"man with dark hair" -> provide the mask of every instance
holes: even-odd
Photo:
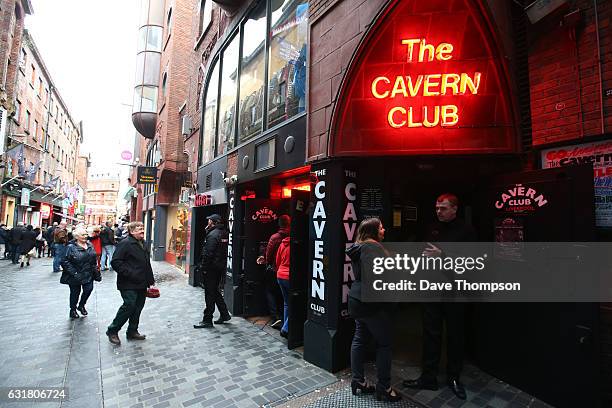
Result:
[[[54,256],[54,233],[58,226],[58,224],[59,223],[55,222],[47,228],[44,234],[44,237],[47,243],[47,257],[51,257]]]
[[[276,276],[276,255],[279,247],[283,239],[289,236],[290,230],[291,218],[287,215],[281,215],[278,220],[279,230],[271,236],[266,247],[265,256],[260,256],[257,260],[257,264],[266,264],[265,279],[266,293],[268,308],[271,318],[271,327],[280,330],[283,323],[278,312],[278,302],[280,290]]]
[[[21,252],[21,244],[23,240],[23,236],[25,231],[24,222],[18,222],[17,226],[12,229],[10,233],[10,237],[12,250],[12,263],[17,265]]]
[[[227,260],[227,252],[229,239],[229,235],[222,221],[221,215],[214,214],[207,217],[208,223],[206,230],[206,238],[202,249],[201,260],[198,268],[203,274],[203,278],[205,293],[205,307],[202,321],[194,325],[194,328],[213,328],[213,323],[212,319],[215,309],[215,305],[219,308],[220,316],[214,323],[221,324],[231,319],[231,316],[225,303],[220,286],[225,273]]]
[[[423,328],[424,332],[422,374],[418,379],[404,381],[403,385],[410,388],[436,390],[438,389],[437,377],[441,353],[442,341],[443,323],[446,322],[447,348],[447,384],[458,398],[465,400],[466,396],[465,388],[460,381],[460,376],[463,365],[465,342],[465,303],[438,303],[426,303],[423,307]],[[438,221],[429,226],[424,240],[429,243],[423,252],[424,257],[442,257],[442,251],[437,242],[475,242],[477,239],[475,230],[462,219],[457,218],[457,213],[459,201],[456,195],[447,193],[439,196],[436,202],[436,213]]]
[[[112,270],[111,262],[115,248],[115,236],[114,232],[111,227],[112,223],[109,221],[107,221],[104,226],[100,234],[101,241],[102,247],[101,266],[101,270],[103,271],[108,269]]]

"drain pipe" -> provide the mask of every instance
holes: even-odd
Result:
[[[602,134],[605,134],[605,121],[604,117],[603,96],[602,64],[600,46],[600,38],[598,17],[598,13],[597,0],[593,0],[594,10],[595,25],[596,37],[597,55],[598,65],[598,71],[600,86],[600,93],[599,97],[600,107],[601,131]]]

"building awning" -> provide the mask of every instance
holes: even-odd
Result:
[[[123,200],[127,201],[131,201],[131,198],[137,196],[137,192],[136,188],[130,186],[125,193],[123,197]]]

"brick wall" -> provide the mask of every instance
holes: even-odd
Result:
[[[15,84],[19,54],[24,26],[24,22],[25,12],[21,6],[21,2],[17,0],[1,0],[0,25],[0,80],[6,76],[5,83],[6,100],[2,100],[2,104],[5,108],[12,109],[12,103],[14,98]],[[15,27],[14,36],[11,36],[9,32],[11,19],[15,13],[16,8],[20,11],[18,16],[15,17]]]
[[[559,22],[563,13],[559,13],[531,27],[530,34],[529,66],[530,72],[533,144],[540,145],[602,134],[601,123],[599,67],[597,56],[595,20],[593,2],[586,0],[577,0],[575,7],[581,10],[580,22],[575,29],[560,26]],[[603,88],[608,89],[612,83],[612,33],[610,29],[610,19],[612,15],[612,2],[598,1],[600,47],[602,64]],[[609,112],[612,105],[612,98],[604,96],[604,125],[607,133],[612,127],[612,117]]]

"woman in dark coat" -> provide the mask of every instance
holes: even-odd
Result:
[[[361,302],[362,275],[372,270],[373,258],[388,256],[386,251],[380,243],[383,239],[385,230],[379,218],[369,218],[360,223],[356,243],[346,251],[351,260],[355,279],[349,292],[348,305],[349,313],[355,320],[355,331],[351,348],[352,392],[355,396],[358,390],[365,394],[375,392],[378,400],[393,402],[400,400],[401,396],[391,388],[391,370],[392,352],[391,348],[392,332],[392,305],[385,303]],[[364,375],[364,361],[366,357],[368,344],[372,338],[376,346],[377,387],[367,384]]]
[[[30,251],[36,247],[36,238],[38,234],[34,231],[32,225],[28,225],[23,233],[20,249],[21,260],[20,267],[24,267],[24,261],[28,267],[30,264],[30,257],[31,259]]]
[[[87,232],[83,227],[78,227],[73,232],[75,241],[69,244],[66,250],[66,254],[61,263],[63,270],[60,282],[64,284],[68,284],[70,288],[70,312],[69,316],[72,318],[79,318],[78,309],[84,317],[88,314],[85,305],[93,289],[93,280],[101,281],[98,267],[96,254],[92,244],[87,241]],[[83,291],[81,296],[81,288]]]

